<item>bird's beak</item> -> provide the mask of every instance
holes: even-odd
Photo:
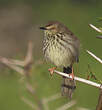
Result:
[[[45,27],[40,27],[41,30],[47,30],[47,28]]]

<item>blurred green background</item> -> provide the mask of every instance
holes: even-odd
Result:
[[[98,78],[102,80],[101,64],[100,64],[85,52],[85,48],[91,51],[101,58],[102,53],[101,48],[102,41],[100,39],[96,39],[96,36],[100,34],[96,32],[87,25],[91,23],[98,27],[102,26],[102,22],[98,22],[98,17],[102,16],[102,0],[0,0],[0,56],[4,56],[6,57],[22,59],[26,53],[28,41],[32,39],[34,46],[33,50],[34,62],[32,72],[32,83],[35,87],[36,84],[36,92],[38,98],[41,99],[45,97],[51,96],[57,93],[60,93],[60,87],[62,78],[55,74],[52,78],[48,73],[47,69],[53,65],[45,64],[42,53],[42,43],[43,33],[39,30],[39,26],[46,24],[49,20],[57,20],[63,23],[68,26],[71,31],[77,36],[78,36],[81,42],[80,62],[76,68],[76,64],[74,69],[78,68],[78,71],[76,71],[76,75],[86,78],[88,68],[88,64],[90,64],[92,70]],[[28,95],[30,94],[25,91],[24,84],[19,83],[20,76],[15,72],[1,65],[0,78],[0,110],[31,110],[31,108],[20,99],[22,95],[26,97],[33,102],[35,102],[34,98]],[[77,104],[68,110],[77,110],[76,107],[83,107],[88,108],[91,110],[95,110],[97,103],[98,99],[99,91],[98,89],[81,83],[77,83],[77,88],[72,98],[77,101]],[[49,104],[50,110],[54,110],[62,105],[66,104],[69,100],[65,96],[50,103]]]

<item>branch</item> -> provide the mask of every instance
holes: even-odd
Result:
[[[99,62],[102,64],[102,60],[91,52],[87,50],[85,51],[89,54]]]
[[[50,102],[58,99],[62,97],[61,96],[60,93],[58,93],[54,95],[49,97],[45,98],[42,99],[42,103],[44,107],[44,110],[49,110],[48,103]]]
[[[4,57],[1,57],[0,55],[0,62],[1,62],[12,69],[16,71],[22,75],[24,75],[24,70],[21,68],[17,66],[12,63],[12,60],[8,59]]]
[[[77,110],[89,110],[89,109],[81,107],[78,107]]]
[[[102,36],[98,36],[95,38],[102,39]]]
[[[100,33],[102,33],[102,30],[101,30],[93,25],[91,24],[88,25],[95,30]]]
[[[96,109],[97,110],[102,110],[102,90],[101,88],[100,93],[97,106]]]
[[[54,95],[47,98],[43,98],[43,99],[47,104],[47,102],[55,100],[61,97],[60,93],[58,93]]]
[[[30,73],[31,68],[32,66],[33,58],[32,54],[33,52],[32,51],[33,47],[32,42],[29,42],[28,47],[27,55],[26,56],[24,60],[25,61],[19,60],[18,60],[7,58],[0,56],[0,62],[4,64],[12,69],[16,71],[22,75],[29,75]],[[25,69],[22,68],[23,66],[24,68]]]
[[[25,59],[24,63],[25,61],[25,66],[31,64],[32,64],[33,60],[33,45],[31,41],[30,40],[28,47],[27,55],[26,55]]]
[[[75,76],[74,79],[77,81],[90,85],[95,87],[100,88],[102,89],[102,88],[101,84],[96,83],[82,78],[78,77]],[[70,79],[72,78],[69,74],[64,73],[54,70],[54,72],[58,74],[67,78],[71,78]]]
[[[26,88],[30,94],[34,95],[35,94],[35,90],[34,89],[30,83],[26,83]]]
[[[82,78],[76,77],[74,77],[74,79],[78,81],[92,86],[102,89],[102,88],[101,84],[96,83]],[[91,52],[87,50],[85,51],[89,54],[99,62],[102,64],[102,60],[95,55]],[[68,78],[72,78],[71,76],[65,73],[60,72],[55,70],[54,72],[62,76],[64,76]]]
[[[66,104],[62,106],[55,110],[67,110],[76,104],[76,102],[77,101],[73,100],[71,101]]]
[[[35,103],[33,103],[29,100],[23,97],[21,97],[21,100],[28,105],[33,109],[37,110],[41,110],[35,105],[33,104]]]

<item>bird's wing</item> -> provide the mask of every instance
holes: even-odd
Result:
[[[64,39],[67,41],[68,45],[67,45],[69,49],[70,47],[70,49],[75,60],[75,62],[79,62],[79,55],[80,47],[80,43],[79,39],[75,36],[74,37],[74,33],[73,35],[69,34],[65,34],[63,38]]]

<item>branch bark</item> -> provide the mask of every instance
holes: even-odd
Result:
[[[91,24],[88,25],[95,30],[100,33],[102,33],[102,30],[101,30],[93,25]]]
[[[102,88],[101,84],[96,83],[82,78],[78,77],[75,76],[74,79],[77,81],[90,85],[95,87],[100,88],[102,89]],[[70,78],[71,80],[72,77],[68,74],[54,70],[54,72],[58,74],[67,78]]]
[[[100,93],[97,106],[96,109],[97,110],[102,110],[102,90],[101,88]]]
[[[102,64],[102,60],[94,54],[88,50],[85,51],[89,54],[95,59]]]

